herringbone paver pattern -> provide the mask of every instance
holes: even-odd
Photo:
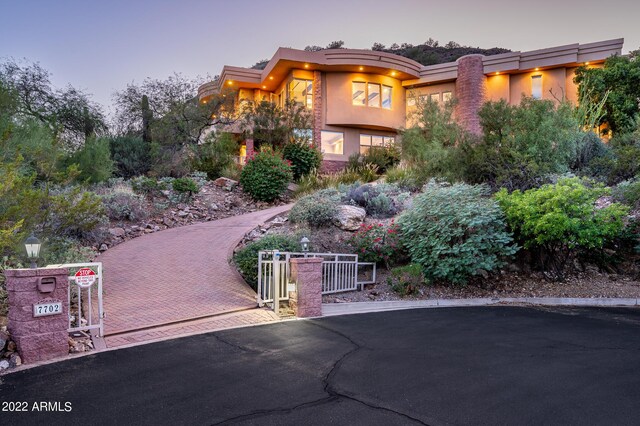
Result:
[[[110,334],[218,314],[256,306],[256,294],[242,279],[228,261],[234,247],[244,234],[272,217],[289,209],[288,205],[234,217],[172,229],[146,235],[119,245],[102,254],[97,261],[103,262],[104,280],[105,334]]]
[[[192,321],[128,333],[120,335],[108,336],[105,338],[107,346],[111,348],[130,344],[137,343],[201,333],[243,326],[266,323],[281,320],[271,309],[262,308],[264,309],[252,309],[234,313],[224,314],[207,319],[196,320]]]

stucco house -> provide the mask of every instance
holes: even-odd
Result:
[[[424,96],[442,103],[453,97],[457,100],[456,119],[472,132],[480,132],[478,111],[484,101],[503,99],[512,104],[518,104],[523,95],[556,101],[563,98],[576,102],[578,95],[573,79],[577,66],[600,67],[609,56],[622,53],[623,38],[584,44],[572,44],[525,52],[513,52],[489,56],[469,55],[460,58],[455,62],[426,66],[404,57],[379,51],[350,49],[333,49],[317,51],[306,51],[280,47],[263,70],[228,66],[224,66],[219,79],[201,86],[198,95],[202,102],[223,87],[235,88],[237,100],[268,101],[283,105],[287,99],[300,103],[310,109],[313,119],[313,142],[323,150],[325,169],[332,170],[341,168],[352,153],[364,152],[371,147],[394,142],[399,129],[408,127],[412,109],[416,109],[416,100]],[[253,141],[246,140],[242,151],[253,151]]]

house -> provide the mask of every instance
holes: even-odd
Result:
[[[323,150],[325,170],[336,170],[342,168],[351,154],[365,151],[373,147],[395,142],[399,129],[408,127],[411,113],[416,107],[416,99],[425,97],[442,103],[453,97],[457,100],[456,119],[472,132],[480,132],[478,110],[485,101],[503,99],[512,104],[518,104],[523,95],[541,99],[578,101],[577,87],[573,81],[577,66],[600,67],[610,55],[622,54],[623,38],[586,44],[573,44],[526,52],[512,52],[488,56],[474,54],[461,57],[455,62],[426,66],[404,57],[379,51],[350,49],[333,49],[317,51],[306,51],[280,47],[262,70],[229,66],[224,66],[218,80],[204,84],[199,89],[199,98],[202,102],[223,87],[235,88],[237,100],[268,101],[283,105],[286,100],[294,100],[310,109],[313,120],[313,142]],[[246,151],[253,151],[253,141],[248,140],[243,143]]]

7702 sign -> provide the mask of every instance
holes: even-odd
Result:
[[[62,302],[46,302],[33,305],[33,316],[36,317],[52,315],[61,314],[62,312]]]

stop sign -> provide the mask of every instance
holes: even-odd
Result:
[[[77,285],[81,287],[85,288],[89,287],[95,283],[96,277],[96,273],[92,269],[88,268],[80,268],[75,274],[74,278]]]

